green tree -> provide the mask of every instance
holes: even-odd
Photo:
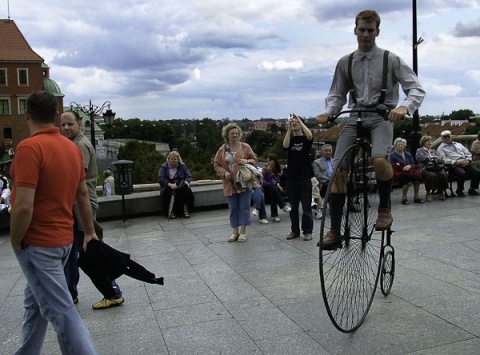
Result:
[[[250,145],[257,156],[266,159],[267,156],[273,145],[276,143],[278,134],[271,133],[266,131],[256,130],[251,133],[246,137],[245,142]]]
[[[117,156],[119,160],[129,160],[133,161],[132,167],[133,183],[138,184],[155,183],[157,180],[158,169],[165,160],[165,156],[155,150],[155,145],[150,143],[142,142],[136,140],[132,140],[127,142],[124,146],[120,147],[119,151]]]
[[[408,140],[409,136],[412,131],[413,127],[412,120],[408,119],[403,119],[405,120],[401,120],[394,123],[394,137],[393,139],[400,137]]]
[[[463,109],[456,111],[452,111],[449,117],[452,120],[464,120],[468,119],[473,116],[474,116],[474,112],[472,110],[468,109]]]
[[[478,122],[473,126],[468,126],[465,131],[465,134],[469,135],[473,134],[477,134],[480,130],[480,123]]]

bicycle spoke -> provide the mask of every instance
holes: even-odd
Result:
[[[356,146],[352,146],[344,155],[336,167],[333,178],[339,186],[335,186],[345,197],[341,234],[344,239],[341,246],[332,251],[326,250],[321,250],[320,257],[320,267],[322,287],[322,293],[329,316],[335,326],[341,331],[350,332],[358,328],[365,318],[372,303],[378,281],[383,237],[381,232],[375,232],[374,228],[378,207],[378,200],[373,169],[370,163],[370,156],[368,152],[364,152]],[[330,221],[325,215],[322,220],[321,233],[321,239],[330,228]],[[331,182],[326,195],[330,196],[332,186]]]

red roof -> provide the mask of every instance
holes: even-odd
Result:
[[[431,124],[427,126],[422,128],[421,131],[422,135],[426,135],[434,137],[440,137],[441,132],[445,130],[450,130],[454,136],[464,134],[467,128],[471,126],[469,123],[463,123],[459,125],[452,125],[451,123],[447,123],[443,125],[439,125]]]
[[[43,58],[34,52],[16,25],[13,20],[4,19],[0,19],[0,61],[19,62],[17,61],[44,62]]]

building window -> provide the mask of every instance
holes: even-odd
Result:
[[[12,129],[8,127],[6,128],[4,128],[4,139],[12,139]]]
[[[28,86],[28,69],[18,69],[18,85],[21,86]]]
[[[3,68],[0,68],[0,86],[7,86],[7,69]]]
[[[10,115],[10,102],[9,98],[1,98],[0,96],[0,115]]]
[[[18,114],[21,115],[25,114],[26,110],[26,106],[27,98],[18,98]]]

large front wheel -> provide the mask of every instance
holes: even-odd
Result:
[[[371,306],[377,286],[379,276],[382,242],[382,232],[376,232],[375,228],[378,206],[378,198],[375,175],[368,145],[363,146],[355,145],[349,148],[340,160],[336,161],[332,178],[327,189],[320,232],[320,241],[324,238],[333,225],[340,225],[341,244],[332,250],[325,250],[320,244],[320,278],[323,298],[329,317],[336,328],[343,332],[353,332],[362,324]],[[337,218],[336,224],[333,218]]]

